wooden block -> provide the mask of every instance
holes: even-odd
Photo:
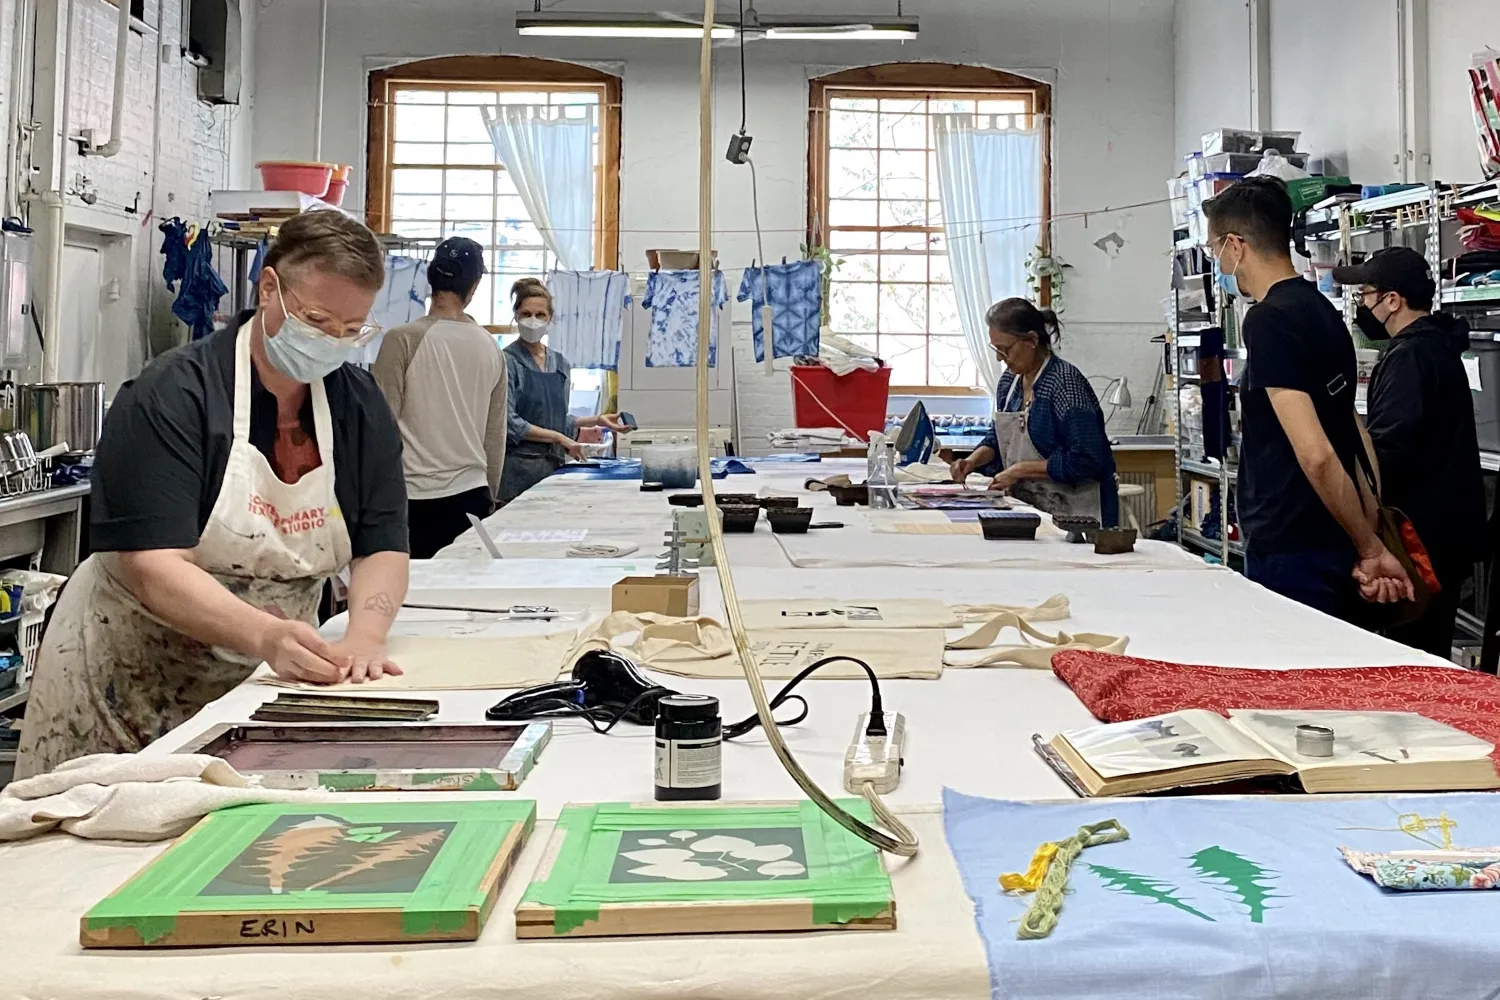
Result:
[[[661,577],[627,577],[614,584],[612,591],[612,612],[625,611],[635,613],[656,613],[676,617],[692,617],[699,613],[699,583],[697,577]]]

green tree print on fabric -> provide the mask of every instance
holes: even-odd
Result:
[[[1176,895],[1177,888],[1164,881],[1150,878],[1124,870],[1093,864],[1086,864],[1087,869],[1100,878],[1109,889],[1126,893],[1169,905],[1207,921],[1214,922],[1214,918],[1196,909]]]
[[[1270,886],[1264,883],[1275,880],[1275,874],[1240,855],[1217,846],[1210,846],[1191,856],[1192,867],[1202,881],[1216,880],[1222,884],[1217,887],[1227,890],[1237,896],[1248,909],[1251,922],[1262,923],[1268,899],[1279,898],[1269,892]]]

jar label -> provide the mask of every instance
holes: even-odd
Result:
[[[655,784],[660,787],[673,788],[700,788],[721,784],[721,739],[680,741],[657,739],[655,743]]]

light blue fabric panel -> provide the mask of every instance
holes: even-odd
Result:
[[[698,270],[657,270],[649,274],[643,307],[652,311],[651,325],[647,338],[645,364],[649,367],[691,367],[696,366],[700,276]],[[729,297],[723,273],[715,270],[713,278],[713,292],[709,352],[709,367],[715,366],[719,311]]]
[[[1500,991],[1500,898],[1489,892],[1397,892],[1380,888],[1344,863],[1339,846],[1374,851],[1435,849],[1443,844],[1435,820],[1448,818],[1453,846],[1500,846],[1500,795],[1482,794],[1346,799],[1168,798],[1026,805],[944,792],[945,830],[988,955],[993,997],[1032,1000],[1262,1000],[1488,1000]],[[1074,866],[1057,927],[1048,939],[1016,940],[1016,923],[1030,897],[1008,896],[997,886],[1000,873],[1024,870],[1038,845],[1072,836],[1080,826],[1117,818],[1130,833],[1129,841],[1085,849]]]
[[[820,344],[820,323],[822,303],[821,268],[817,261],[806,260],[745,269],[736,300],[751,302],[755,358],[763,362],[765,355],[761,309],[768,296],[773,312],[773,357],[817,356]]]
[[[617,371],[621,344],[624,308],[631,300],[629,275],[622,271],[574,271],[558,270],[548,276],[547,285],[554,298],[554,312],[549,334],[551,345],[570,359],[574,368]]]

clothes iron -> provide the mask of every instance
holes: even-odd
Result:
[[[936,438],[934,426],[923,402],[918,400],[902,423],[895,439],[896,449],[900,458],[899,465],[922,464],[927,463],[935,450]]]

